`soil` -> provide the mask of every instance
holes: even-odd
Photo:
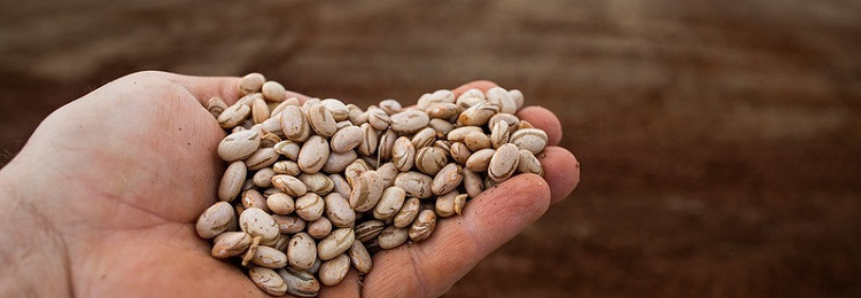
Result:
[[[582,164],[583,180],[571,198],[552,207],[544,218],[482,262],[450,291],[445,297],[861,297],[861,129],[861,1],[660,1],[603,0],[409,2],[403,1],[167,1],[0,1],[0,164],[4,164],[21,148],[40,121],[53,110],[122,75],[139,70],[154,69],[202,75],[238,75],[257,70],[299,92],[353,102],[363,106],[391,97],[409,103],[430,89],[451,88],[473,79],[490,79],[505,87],[521,89],[529,102],[556,111],[566,131],[561,146],[573,151]]]

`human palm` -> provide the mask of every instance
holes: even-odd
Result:
[[[54,235],[57,253],[65,263],[59,280],[67,280],[56,291],[71,296],[102,297],[226,296],[235,297],[267,297],[238,268],[209,256],[209,244],[196,236],[193,225],[198,215],[216,200],[215,190],[224,166],[216,153],[216,146],[225,134],[202,104],[212,96],[220,96],[232,102],[238,97],[236,78],[199,78],[154,72],[132,74],[108,84],[55,112],[42,123],[19,155],[2,171],[0,177],[18,193],[18,203],[27,206],[47,235]],[[548,147],[541,159],[546,171],[544,179],[534,175],[520,175],[487,191],[469,203],[464,215],[440,222],[434,236],[424,242],[378,253],[374,258],[375,269],[360,283],[354,270],[339,286],[322,290],[322,297],[359,297],[360,292],[369,297],[434,297],[443,293],[481,259],[541,216],[552,201],[562,200],[579,182],[579,165],[570,153],[558,147]],[[519,116],[546,130],[553,146],[561,139],[561,128],[553,114],[540,108],[525,109]],[[488,88],[493,83],[477,82],[471,87]]]

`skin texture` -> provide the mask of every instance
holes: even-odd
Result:
[[[18,156],[0,171],[1,208],[0,231],[5,238],[0,247],[0,297],[129,297],[194,296],[267,297],[237,267],[209,256],[210,244],[198,238],[193,229],[197,216],[217,199],[215,191],[224,166],[216,153],[216,145],[226,135],[202,104],[216,94],[232,104],[238,97],[237,77],[201,78],[158,72],[141,72],[122,77],[59,109],[42,122]],[[571,153],[559,147],[548,147],[539,157],[546,170],[545,180],[533,174],[519,175],[483,193],[468,204],[464,215],[439,222],[435,235],[420,244],[407,245],[374,255],[374,268],[361,285],[353,269],[339,286],[323,289],[321,297],[423,297],[435,297],[444,293],[479,261],[543,215],[550,205],[567,197],[579,182],[579,165]],[[534,107],[523,109],[518,116],[547,131],[550,145],[557,145],[562,134],[558,119],[544,108]],[[487,90],[496,84],[479,80],[456,89],[455,94],[472,87]],[[289,91],[287,96],[307,97]]]

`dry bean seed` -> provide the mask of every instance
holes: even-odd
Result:
[[[260,147],[260,136],[258,132],[250,130],[233,133],[224,138],[219,144],[217,150],[220,157],[225,161],[230,162],[242,159],[244,159],[254,153]]]
[[[226,231],[234,230],[236,227],[236,221],[233,208],[229,203],[223,202],[218,202],[205,210],[198,219],[195,226],[197,234],[202,238],[207,239],[213,238]]]
[[[516,170],[519,162],[519,151],[516,145],[510,144],[504,144],[497,149],[490,161],[487,169],[488,177],[497,182],[503,181],[509,178]]]
[[[323,262],[319,270],[318,274],[320,278],[320,282],[324,285],[329,286],[334,286],[341,282],[349,271],[350,265],[350,258],[346,254],[342,254],[332,259],[324,262]]]
[[[407,199],[402,207],[395,216],[393,223],[394,227],[403,228],[408,227],[414,220],[417,216],[420,210],[420,206],[421,204],[419,198],[412,197]]]

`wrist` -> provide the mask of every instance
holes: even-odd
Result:
[[[48,218],[43,215],[38,208],[14,180],[16,174],[10,165],[0,170],[0,205],[0,237],[4,237],[0,244],[0,277],[0,297],[72,297],[72,293],[69,258],[63,239]]]

